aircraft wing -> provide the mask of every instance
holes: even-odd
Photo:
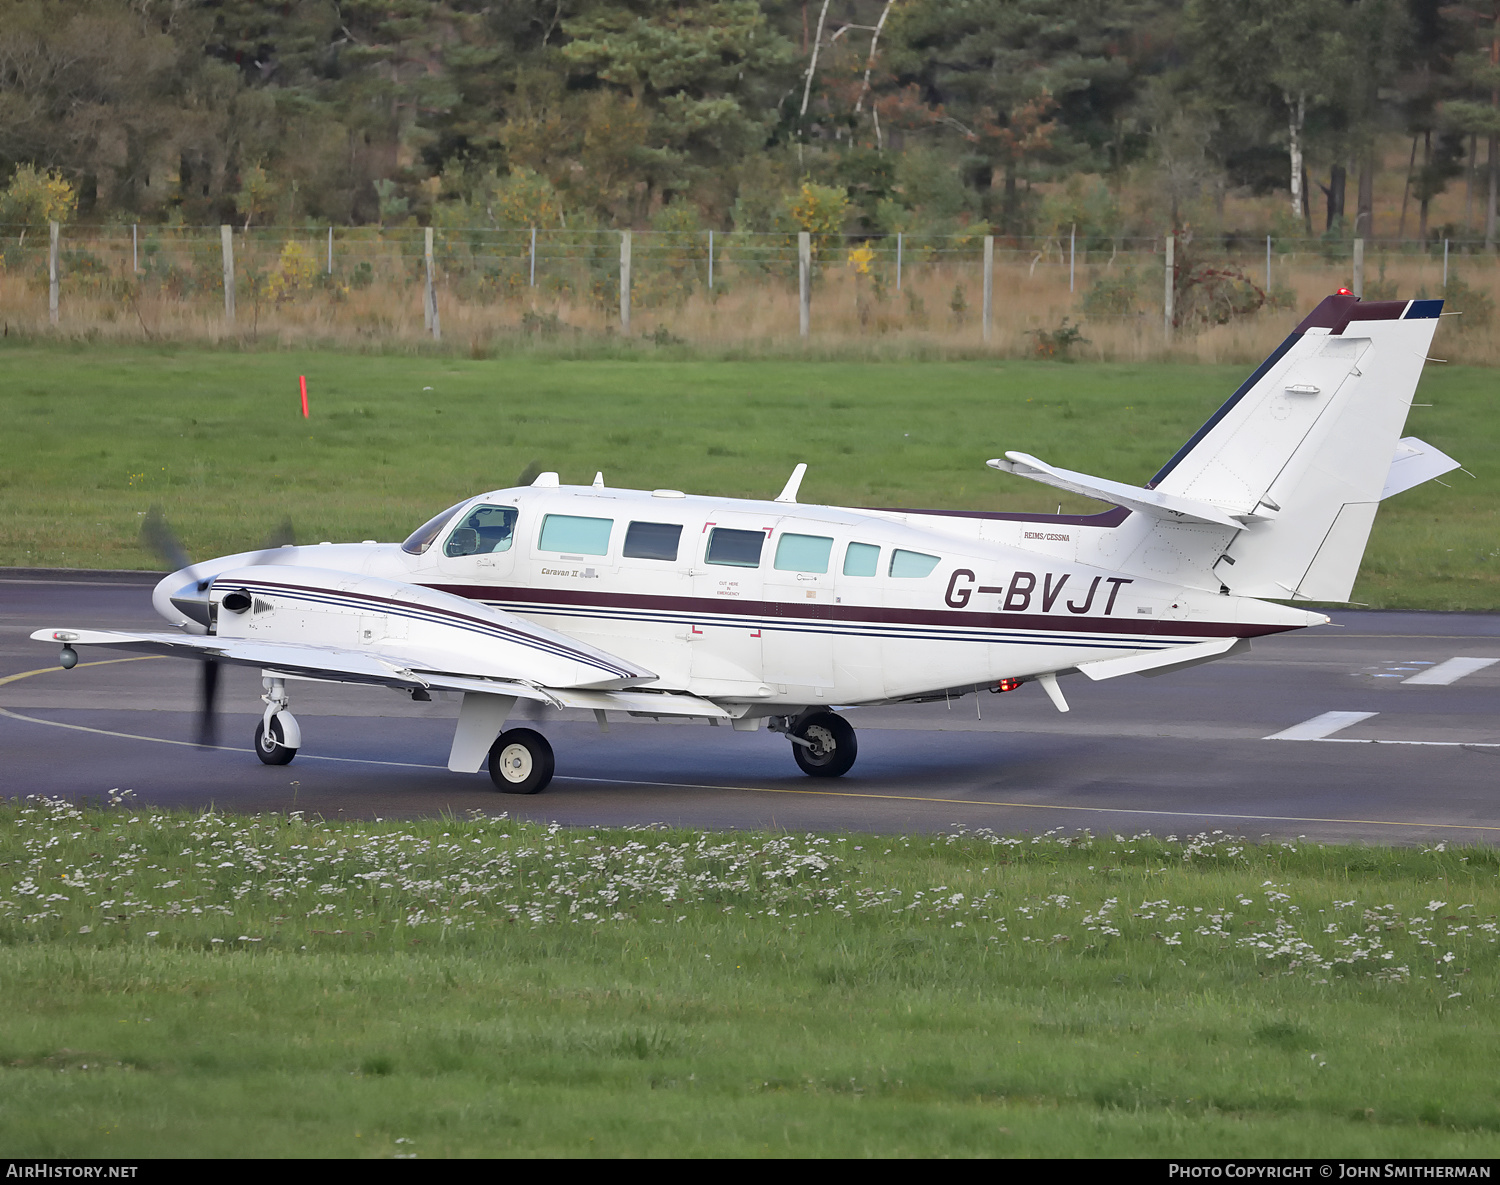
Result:
[[[625,712],[645,716],[679,716],[731,720],[734,714],[709,701],[681,692],[551,687],[522,679],[491,677],[458,671],[427,669],[411,665],[409,656],[396,657],[369,651],[353,651],[326,646],[162,632],[135,632],[79,629],[46,629],[33,632],[30,638],[70,646],[97,646],[140,653],[206,659],[261,669],[269,675],[316,681],[386,686],[409,691],[439,690],[515,697],[548,704],[553,707]]]
[[[125,631],[56,628],[35,631],[30,637],[68,647],[90,646],[218,661],[262,669],[273,676],[388,686],[415,692],[432,689],[541,701],[556,707],[633,712],[645,715],[729,718],[734,714],[693,695],[638,688],[658,677],[644,667],[506,611],[426,587],[344,572],[265,564],[220,572],[205,591],[192,585],[182,590],[204,623],[213,622],[215,633]]]

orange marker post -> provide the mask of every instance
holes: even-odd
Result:
[[[306,377],[303,375],[299,377],[300,382],[301,404],[301,411],[304,418],[309,418],[309,413]]]

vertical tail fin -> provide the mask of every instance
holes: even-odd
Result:
[[[1249,525],[1234,536],[1212,569],[1223,585],[1237,595],[1283,599],[1345,600],[1350,593],[1392,464],[1443,302],[1439,300],[1368,302],[1343,295],[1327,297],[1147,485],[1149,489],[1219,507]]]

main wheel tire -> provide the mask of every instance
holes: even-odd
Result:
[[[831,712],[817,712],[807,717],[798,725],[793,734],[812,743],[813,749],[793,743],[793,757],[804,773],[814,777],[838,777],[848,772],[857,758],[857,743],[854,728],[841,717]]]
[[[488,768],[495,786],[502,792],[518,794],[536,794],[545,788],[553,777],[555,764],[553,750],[545,737],[531,729],[517,728],[502,733],[489,750]]]
[[[264,721],[257,724],[254,736],[254,746],[256,754],[262,763],[273,766],[280,766],[288,764],[293,760],[299,750],[282,745],[284,734],[279,719],[273,716],[270,728],[270,738],[266,735]]]

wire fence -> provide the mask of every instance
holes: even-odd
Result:
[[[712,322],[718,336],[911,331],[978,334],[986,342],[997,316],[1015,332],[1067,316],[1156,322],[1170,333],[1166,238],[1108,238],[1079,232],[1025,239],[975,234],[825,234],[464,227],[201,227],[119,224],[103,226],[0,226],[0,317],[20,327],[136,327],[147,335],[346,328],[373,336],[418,333],[440,335],[443,324],[466,331],[554,328],[616,332],[672,324],[679,332]],[[1494,277],[1495,258],[1478,238],[1427,243],[1218,235],[1176,239],[1173,276],[1180,291],[1186,273],[1246,286],[1238,313],[1301,303],[1304,289],[1352,287],[1368,296],[1443,294],[1456,271]]]

